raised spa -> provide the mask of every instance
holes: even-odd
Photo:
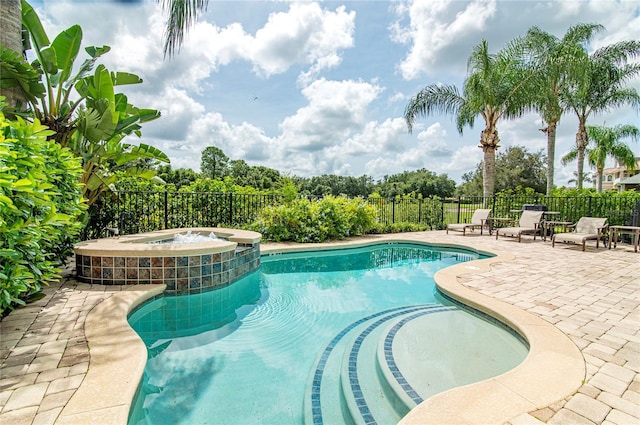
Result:
[[[260,264],[260,245],[261,235],[255,232],[223,228],[191,228],[187,229],[173,229],[116,237],[84,241],[75,245],[77,279],[84,283],[109,285],[166,284],[166,293],[175,294],[200,292],[227,285],[237,280],[258,268]]]

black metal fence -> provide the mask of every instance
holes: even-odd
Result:
[[[577,222],[580,217],[607,217],[609,225],[636,225],[640,220],[640,193],[630,193],[623,196],[561,197],[537,196],[513,196],[509,197],[497,196],[488,198],[478,197],[459,198],[444,200],[445,206],[445,223],[462,222],[469,220],[476,208],[491,208],[493,217],[500,217],[517,218],[523,209],[532,208],[539,208],[552,213],[547,217],[553,217],[553,221]]]
[[[122,235],[172,228],[223,226],[238,227],[250,223],[265,206],[279,204],[284,199],[280,195],[192,192],[120,192],[115,200],[103,200],[93,206],[90,212],[91,219],[83,235],[85,239],[104,237],[108,228],[117,228]],[[476,208],[492,208],[492,217],[504,217],[517,218],[524,207],[539,207],[552,212],[554,220],[576,222],[581,216],[606,217],[610,225],[640,225],[640,193],[631,193],[624,196],[565,197],[525,196],[463,197],[452,199],[429,198],[421,199],[404,198],[389,200],[381,198],[369,198],[368,202],[376,209],[378,221],[383,224],[404,223],[422,224],[432,229],[443,229],[447,224],[469,221]]]

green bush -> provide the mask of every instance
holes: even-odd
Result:
[[[431,230],[430,226],[425,224],[421,224],[406,222],[400,222],[396,223],[391,223],[387,224],[381,223],[377,223],[374,227],[370,229],[369,234],[379,234],[396,233],[409,232],[426,231]]]
[[[359,198],[351,199],[340,197],[327,196],[321,200],[313,201],[306,199],[296,199],[286,204],[265,207],[252,225],[249,228],[262,234],[264,240],[272,241],[321,242],[332,240],[340,240],[350,236],[365,234],[375,225],[375,211],[366,201]]]
[[[74,236],[80,231],[81,224],[78,218],[85,208],[82,202],[79,180],[82,170],[79,160],[74,157],[69,150],[46,138],[54,133],[38,122],[28,123],[22,120],[8,121],[0,109],[0,315],[8,308],[12,308],[16,304],[24,305],[24,298],[41,290],[41,285],[49,283],[59,278],[59,264],[70,254]]]

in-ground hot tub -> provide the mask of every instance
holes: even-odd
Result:
[[[260,245],[261,235],[256,232],[223,228],[191,228],[187,229],[172,229],[132,235],[84,241],[75,245],[77,279],[83,282],[106,285],[164,284],[168,293],[196,293],[227,285],[258,268],[260,264]]]

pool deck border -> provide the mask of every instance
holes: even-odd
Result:
[[[438,287],[447,295],[490,315],[518,331],[530,343],[530,353],[522,364],[507,373],[482,382],[452,389],[427,399],[402,419],[401,424],[445,423],[508,423],[512,424],[559,423],[566,419],[586,418],[589,412],[601,413],[600,404],[607,406],[606,413],[617,412],[615,418],[640,420],[640,412],[629,406],[638,400],[640,382],[635,361],[621,373],[626,386],[620,390],[585,388],[585,379],[601,376],[593,367],[594,355],[605,356],[585,349],[583,341],[568,334],[544,318],[544,311],[527,312],[513,303],[501,300],[474,286],[474,278],[485,275],[496,266],[508,267],[517,256],[502,250],[513,246],[520,256],[530,243],[495,242],[480,236],[445,236],[443,232],[422,232],[361,238],[351,241],[312,245],[290,244],[262,244],[263,255],[281,252],[353,247],[382,243],[404,242],[472,249],[495,253],[495,257],[460,264],[439,271],[435,277]],[[137,305],[162,292],[164,285],[139,285],[124,287],[117,292],[102,293],[103,301],[93,305],[82,323],[90,354],[82,381],[63,406],[51,410],[50,415],[35,415],[37,405],[11,411],[28,392],[18,385],[19,377],[0,377],[0,420],[31,416],[31,421],[17,421],[12,423],[41,423],[72,424],[81,423],[126,424],[129,410],[146,362],[146,351],[141,341],[127,323],[127,316]],[[638,313],[638,282],[633,280],[627,308],[633,311],[622,318],[636,324]],[[9,361],[13,352],[28,345],[25,334],[18,342],[3,355],[3,369],[20,368],[19,360]],[[607,254],[624,256],[623,263],[633,262],[629,272],[634,274],[640,262],[640,257],[619,248]],[[628,331],[627,342],[620,343],[637,353],[640,331]],[[566,247],[555,250],[592,262],[594,252],[576,253],[574,248]],[[548,411],[550,406],[555,414],[567,403],[574,409],[563,415],[556,415],[557,422]],[[610,362],[596,361],[599,365],[612,363],[620,368],[623,361],[614,359]],[[534,411],[543,412],[541,420],[529,414]],[[610,380],[599,386],[608,387],[615,385]],[[603,419],[583,423],[605,423]],[[618,399],[612,400],[611,392],[616,392]],[[623,423],[609,419],[606,423]],[[539,249],[551,250],[550,245]],[[3,333],[8,328],[2,323]],[[27,365],[23,368],[27,371],[32,365]]]

